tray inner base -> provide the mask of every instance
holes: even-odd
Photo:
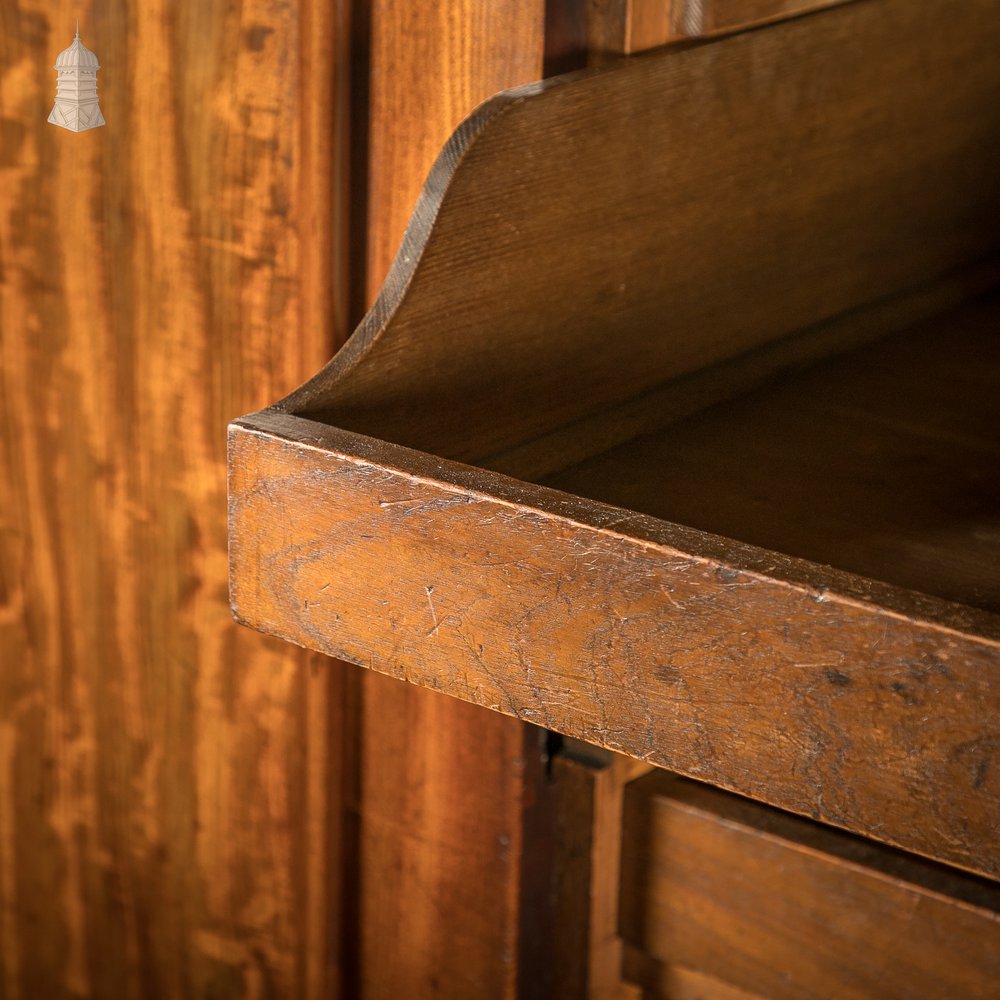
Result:
[[[1000,294],[995,293],[851,353],[820,364],[611,449],[539,480],[545,485],[961,603],[1000,613]]]

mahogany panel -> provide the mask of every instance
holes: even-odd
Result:
[[[0,995],[6,999],[336,996],[338,912],[328,888],[340,863],[337,674],[320,658],[235,627],[227,603],[223,423],[230,417],[286,391],[329,355],[339,335],[329,279],[345,265],[328,233],[341,188],[335,178],[336,102],[325,101],[345,45],[342,4],[113,0],[74,7],[55,0],[5,0],[0,6],[0,883]],[[71,42],[77,13],[83,40],[98,54],[105,127],[75,135],[46,123],[55,89],[54,59]]]
[[[622,935],[632,947],[626,966],[643,977],[643,982],[671,990],[655,996],[687,996],[671,980],[690,978],[690,970],[721,981],[736,996],[750,995],[782,1000],[837,997],[846,1000],[952,1000],[992,1000],[1000,974],[1000,887],[658,771],[635,781],[626,789],[622,869]],[[662,963],[658,974],[647,962]]]

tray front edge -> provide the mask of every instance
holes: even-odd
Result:
[[[444,460],[300,418],[264,411],[230,426],[230,574],[234,616],[251,627],[834,825],[985,874],[1000,876],[997,830],[1000,774],[991,764],[997,741],[990,733],[1000,713],[1000,645],[994,633],[995,617]]]

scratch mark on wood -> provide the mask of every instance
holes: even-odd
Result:
[[[426,634],[428,636],[435,635],[440,627],[440,622],[437,616],[433,601],[431,596],[434,590],[434,586],[426,586],[425,591],[429,608],[432,616],[433,626]]]

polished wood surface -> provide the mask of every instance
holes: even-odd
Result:
[[[655,997],[684,995],[670,980],[689,978],[691,969],[739,991],[773,1000],[898,998],[902,1000],[993,1000],[1000,975],[1000,887],[746,801],[660,772],[636,780],[626,788],[621,889],[622,935],[632,948],[625,965]]]
[[[458,460],[475,460],[654,388],[659,384],[893,293],[916,287],[995,251],[998,239],[1000,130],[992,107],[1000,80],[994,4],[980,0],[955,8],[949,0],[884,0],[843,6],[699,46],[647,54],[614,67],[499,95],[462,124],[440,156],[380,298],[329,368],[280,404],[281,408]]]
[[[330,354],[339,335],[330,280],[343,266],[329,229],[339,198],[336,103],[317,106],[346,47],[340,8],[328,3],[120,1],[75,7],[53,0],[16,0],[0,4],[0,682],[0,994],[4,999],[336,996],[339,930],[336,897],[327,890],[341,862],[334,803],[339,796],[337,671],[324,661],[233,625],[226,590],[224,422],[288,389]],[[107,127],[76,135],[45,124],[54,91],[56,54],[71,42],[77,12],[82,38],[101,58],[100,93]]]
[[[847,368],[805,374],[798,405],[819,406],[810,378],[833,380],[827,396],[858,392],[875,407],[881,390],[854,338],[945,303],[996,247],[997,189],[986,182],[999,151],[990,95],[997,82],[989,3],[968,4],[936,32],[943,6],[883,2],[843,6],[760,30],[501,95],[461,126],[438,161],[383,294],[332,366],[283,403],[231,427],[231,574],[235,614],[252,626],[510,715],[979,871],[1000,872],[995,841],[997,774],[990,766],[992,720],[999,710],[1000,622],[990,611],[996,576],[966,513],[982,521],[993,364],[969,362],[989,347],[989,313],[970,325],[939,318],[925,350],[897,352],[889,376],[904,387],[883,401],[882,425],[857,437],[854,465],[837,450],[838,414],[831,408],[814,450],[847,466],[848,531],[866,502],[865,481],[852,482],[869,449],[888,468],[870,489],[875,512],[891,522],[894,489],[927,487],[920,461],[932,460],[956,479],[912,500],[901,546],[924,561],[898,568],[863,540],[832,567],[802,560],[834,557],[830,547],[798,552],[791,522],[784,536],[763,512],[765,550],[734,528],[732,538],[709,535],[693,516],[687,526],[599,502],[604,478],[621,490],[635,481],[670,499],[671,465],[642,458],[628,471],[567,473],[563,494],[447,461],[522,442],[652,388],[669,395],[670,377],[743,363],[767,381],[779,336],[793,328],[835,351],[855,347]],[[921,410],[932,389],[936,349],[976,377]],[[703,183],[720,157],[717,129],[745,144],[726,163],[728,182]],[[789,73],[790,104],[775,106],[774,65]],[[576,136],[603,136],[584,167]],[[975,67],[946,89],[935,82],[960,64]],[[964,413],[954,399],[975,390],[982,401]],[[807,422],[799,420],[801,451],[812,462]],[[652,101],[684,81],[682,101]],[[637,118],[615,132],[623,107]]]

